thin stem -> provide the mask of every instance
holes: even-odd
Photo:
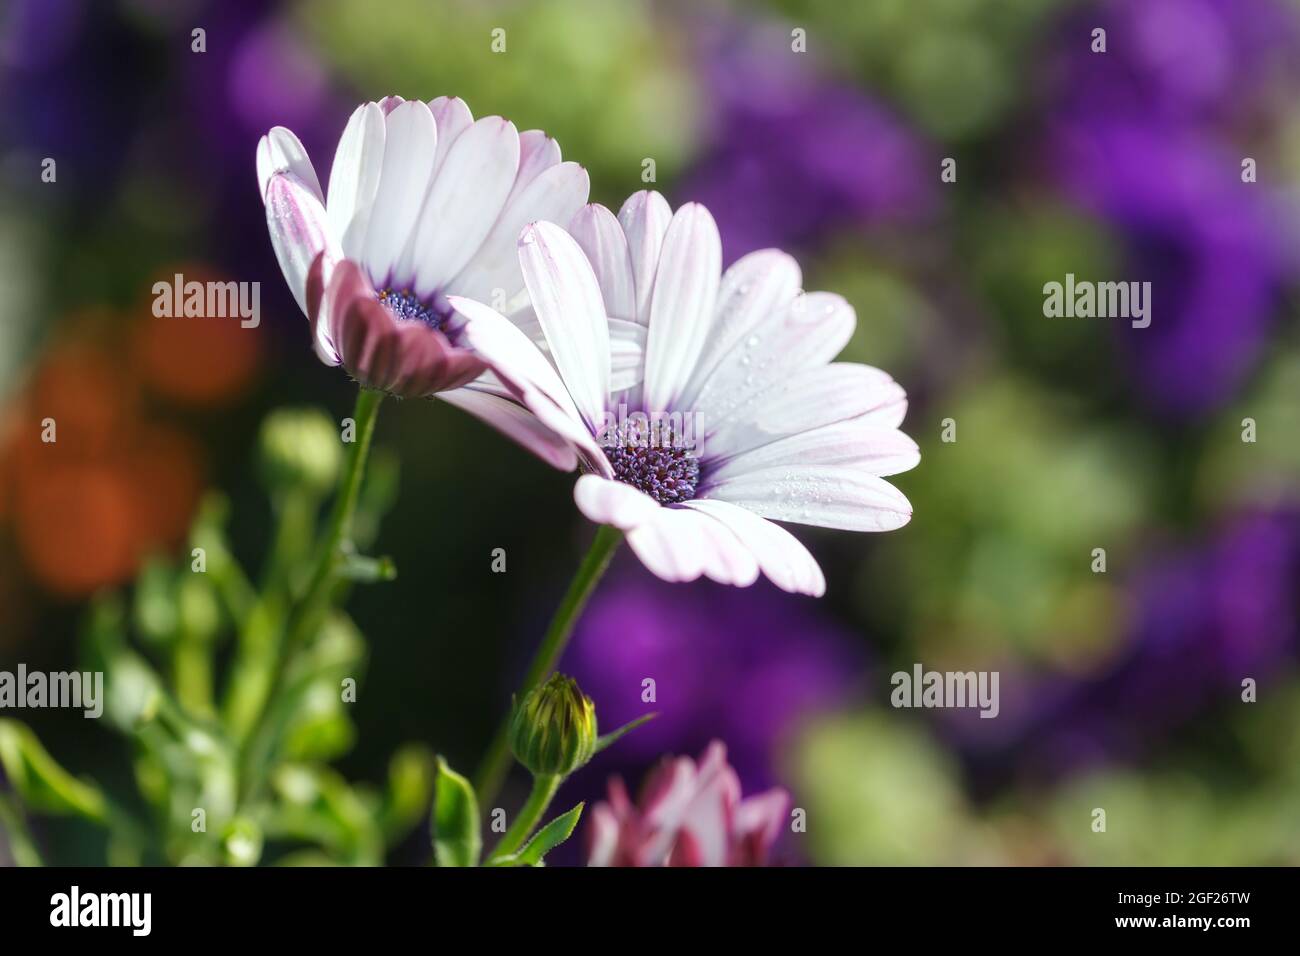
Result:
[[[535,775],[529,797],[512,824],[489,856],[487,862],[490,863],[513,853],[521,847],[535,828],[556,794],[562,780],[558,775]]]
[[[205,640],[183,632],[176,644],[173,656],[173,684],[178,698],[186,709],[197,716],[206,718],[214,716],[213,685],[211,650]]]
[[[272,705],[283,686],[291,663],[316,630],[328,609],[329,598],[342,558],[342,545],[349,538],[379,408],[384,396],[382,392],[362,388],[358,394],[353,415],[355,433],[333,505],[325,534],[320,543],[309,584],[303,597],[290,612],[268,692],[248,740],[241,783],[246,799],[258,790],[277,730],[268,726],[268,717],[274,709]]]
[[[622,532],[609,526],[601,526],[590,548],[579,567],[534,656],[517,694],[519,698],[547,677],[559,662],[582,610],[622,540]],[[480,806],[490,806],[498,793],[508,770],[510,757],[508,741],[509,717],[508,712],[499,727],[474,777],[474,783]]]
[[[41,867],[45,864],[37,845],[28,828],[22,808],[16,800],[0,793],[0,832],[6,833],[13,862],[18,866],[27,867]]]

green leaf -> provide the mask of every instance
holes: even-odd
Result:
[[[33,732],[23,724],[10,720],[0,720],[0,762],[13,788],[31,809],[53,814],[76,814],[101,823],[106,822],[106,803],[103,795],[97,787],[74,777],[60,766],[41,744]]]
[[[437,866],[477,866],[481,850],[481,838],[477,800],[474,790],[468,780],[451,770],[441,756],[438,760],[435,788],[435,802],[433,823],[435,858]]]
[[[40,853],[28,830],[22,811],[16,802],[0,792],[0,834],[7,838],[9,854],[14,864],[23,867],[38,867],[44,865]]]
[[[541,866],[544,860],[544,856],[571,836],[581,816],[585,803],[580,803],[569,811],[554,819],[539,830],[525,846],[511,858],[514,865]]]
[[[389,582],[397,578],[397,570],[392,558],[386,556],[372,557],[350,552],[345,554],[337,573],[344,579],[361,583]]]
[[[657,711],[629,722],[614,730],[598,737],[595,747],[595,753],[599,753],[628,733],[658,716]]]

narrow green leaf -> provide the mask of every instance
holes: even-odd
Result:
[[[532,838],[514,857],[515,865],[541,866],[546,854],[569,838],[575,829],[586,804],[580,803],[569,811],[554,819],[539,830]]]
[[[598,737],[594,752],[599,753],[628,733],[658,716],[656,711],[629,722],[614,730]]]
[[[0,720],[0,762],[12,786],[27,806],[34,810],[54,814],[76,814],[101,823],[106,821],[106,806],[104,796],[97,787],[74,777],[60,766],[41,744],[33,732],[23,724],[10,720]]]
[[[481,836],[476,795],[468,780],[451,770],[440,756],[437,767],[433,826],[435,861],[438,866],[477,867],[481,850]]]

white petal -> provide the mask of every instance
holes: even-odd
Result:
[[[721,244],[716,224],[707,209],[697,203],[687,203],[675,214],[665,237],[654,287],[647,345],[644,387],[644,403],[648,411],[673,411],[677,399],[692,374],[713,320],[721,273]]]
[[[777,586],[786,591],[820,597],[825,591],[824,577],[816,561],[803,545],[785,529],[742,508],[724,501],[709,499],[694,499],[682,507],[699,511],[724,523],[753,554],[763,574]]]
[[[645,326],[629,320],[610,318],[608,322],[610,346],[611,373],[609,386],[612,394],[641,384],[644,371],[644,355],[647,330]]]
[[[703,552],[705,575],[716,582],[740,587],[748,587],[756,581],[760,570],[756,558],[727,525],[707,515],[692,511],[674,509],[679,514],[686,516],[697,526],[707,544]]]
[[[416,227],[412,261],[416,292],[426,298],[442,288],[461,271],[476,253],[497,221],[518,169],[520,139],[513,124],[499,117],[488,117],[478,121],[458,137],[433,181]]]
[[[558,142],[541,130],[534,129],[519,133],[520,147],[520,155],[517,174],[507,201],[507,206],[521,195],[524,189],[546,170],[561,163],[561,152]]]
[[[704,453],[707,458],[731,457],[785,436],[850,419],[861,419],[864,425],[887,429],[897,427],[906,409],[906,393],[887,373],[869,366],[849,363],[834,363],[803,370],[779,381],[756,397],[752,405],[741,409],[731,419],[705,421]]]
[[[599,286],[587,258],[575,240],[554,223],[538,222],[525,229],[519,239],[519,259],[532,304],[546,337],[552,357],[578,409],[593,432],[599,427],[609,392],[610,370],[610,349],[607,319]]]
[[[267,190],[273,175],[284,172],[292,173],[318,201],[323,203],[323,195],[316,172],[304,147],[296,135],[286,127],[276,126],[260,138],[256,153],[256,167],[260,192],[263,202],[267,202]]]
[[[694,581],[703,574],[705,565],[704,557],[705,539],[697,524],[686,521],[687,512],[660,507],[656,514],[627,533],[628,544],[647,569],[663,580],[674,583]]]
[[[615,216],[604,205],[590,204],[578,210],[569,223],[568,230],[586,255],[597,278],[608,316],[634,322],[637,314],[636,289],[631,256],[624,230]]]
[[[570,443],[547,428],[529,411],[515,402],[469,386],[439,393],[436,397],[466,411],[490,425],[547,463],[561,470],[570,471],[577,467],[578,459]]]
[[[409,287],[411,274],[401,266],[414,232],[420,201],[428,190],[432,171],[431,158],[436,148],[437,134],[434,120],[426,104],[418,100],[404,102],[386,116],[386,140],[379,183],[365,240],[364,265],[378,288],[390,286],[401,289]]]
[[[905,525],[911,518],[912,508],[904,495],[883,479],[863,472],[862,468],[839,465],[798,465],[764,468],[717,483],[711,482],[700,492],[708,497],[728,501],[769,519],[855,531],[889,531]]]
[[[790,256],[778,250],[766,249],[747,254],[730,266],[721,279],[714,322],[690,380],[682,392],[681,403],[690,408],[711,374],[726,357],[734,353],[742,341],[766,320],[783,313],[799,294],[802,277],[798,263]]]
[[[306,278],[312,263],[319,253],[326,252],[324,274],[326,282],[334,265],[341,257],[341,252],[330,231],[325,210],[317,196],[292,173],[282,172],[271,177],[267,186],[266,211],[269,233],[276,256],[286,280],[300,308],[306,313]]]
[[[544,356],[519,328],[487,306],[474,300],[453,296],[448,298],[455,313],[444,328],[458,345],[473,349],[492,369],[514,398],[530,410],[548,427],[570,441],[589,467],[601,474],[612,476],[612,469],[577,410],[557,373]]]
[[[629,197],[619,211],[618,218],[625,231],[633,267],[636,291],[636,312],[634,316],[626,316],[646,325],[649,321],[651,300],[663,242],[672,218],[671,208],[662,195],[654,191],[640,191]]]
[[[694,580],[702,575],[720,583],[742,587],[751,585],[757,579],[758,567],[755,557],[726,526],[706,515],[686,509],[662,507],[627,532],[628,543],[646,567],[662,579],[675,582]]]
[[[914,441],[897,429],[881,429],[868,420],[852,419],[782,437],[709,468],[709,485],[740,478],[761,469],[783,466],[790,468],[820,465],[836,465],[851,466],[866,474],[882,477],[904,472],[916,467],[920,460],[919,449]]]
[[[608,318],[608,330],[610,345],[610,392],[612,396],[641,383],[644,367],[644,353],[647,329],[643,325],[627,320]],[[527,305],[507,315],[508,320],[517,326],[546,354],[550,354],[550,348],[540,323],[531,306]],[[612,401],[606,406],[611,409],[616,407]]]
[[[713,429],[750,408],[755,398],[789,377],[806,369],[827,365],[851,338],[855,322],[854,310],[841,296],[818,292],[797,296],[785,309],[767,317],[722,358],[688,407],[702,410],[705,431]]]
[[[515,299],[522,293],[524,285],[517,245],[521,231],[527,224],[540,220],[566,222],[586,201],[590,186],[588,172],[576,163],[568,162],[549,167],[534,178],[522,192],[508,200],[497,221],[479,251],[462,272],[448,284],[446,292],[502,306],[498,311],[509,311]]]
[[[383,113],[376,103],[360,105],[353,113],[338,144],[329,180],[326,208],[333,233],[340,238],[344,255],[354,259],[361,259],[366,230],[378,186],[384,155],[386,127]]]
[[[438,141],[437,150],[433,160],[433,171],[435,178],[446,159],[451,148],[460,136],[474,124],[473,116],[466,102],[462,98],[442,96],[429,101],[428,105],[435,120],[438,132]]]
[[[625,532],[653,518],[662,509],[655,501],[631,485],[588,473],[579,478],[574,487],[575,502],[582,513],[594,523],[610,525]]]

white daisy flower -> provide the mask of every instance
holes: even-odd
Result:
[[[570,437],[585,472],[575,486],[575,501],[589,520],[617,527],[646,567],[667,581],[690,581],[703,575],[723,583],[748,587],[761,572],[784,590],[820,596],[826,587],[822,571],[804,546],[774,520],[855,531],[890,531],[910,521],[911,504],[885,477],[911,469],[919,462],[918,446],[898,429],[906,410],[905,391],[883,370],[833,360],[854,332],[855,312],[840,295],[802,292],[800,268],[791,257],[775,249],[750,253],[722,273],[720,240],[712,215],[696,203],[673,212],[661,195],[644,191],[629,198],[616,217],[600,204],[583,207],[566,231],[549,221],[532,224],[519,238],[522,273],[555,368],[531,367],[527,381],[502,380],[507,389],[552,428]],[[451,305],[465,318],[469,344],[487,356],[517,352],[527,333],[479,303],[452,296]],[[635,374],[613,375],[611,352],[635,355]]]
[[[552,463],[573,468],[573,451],[500,390],[490,363],[465,345],[462,324],[451,321],[450,295],[490,302],[506,313],[527,300],[515,247],[522,227],[537,219],[567,221],[588,200],[588,173],[574,162],[562,162],[558,144],[539,129],[519,133],[511,122],[495,116],[474,120],[464,100],[446,96],[422,103],[392,96],[359,106],[349,120],[336,150],[326,193],[301,142],[290,130],[277,126],[259,141],[256,166],[271,239],[286,281],[311,324],[316,353],[326,365],[341,366],[362,385],[403,397],[438,396],[484,419]]]

